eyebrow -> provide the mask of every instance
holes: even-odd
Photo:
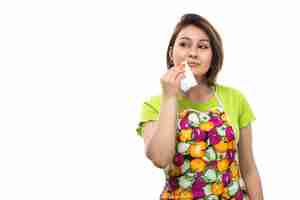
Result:
[[[183,39],[192,40],[188,37],[186,37],[184,36],[179,39]],[[207,39],[200,39],[199,41],[209,42],[209,40]]]

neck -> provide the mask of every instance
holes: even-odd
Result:
[[[211,98],[214,93],[214,91],[213,87],[209,87],[206,83],[202,82],[198,82],[198,85],[195,86],[190,89],[185,93],[182,92],[182,95],[187,97],[189,99],[195,102],[203,102],[207,101]]]

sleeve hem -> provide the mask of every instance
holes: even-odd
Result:
[[[152,121],[156,121],[159,119],[151,119],[147,120],[141,121],[138,123],[138,128],[137,126],[136,131],[137,135],[140,135],[138,136],[143,137],[144,129],[144,124],[147,122]]]
[[[247,126],[251,123],[253,123],[256,119],[257,118],[254,117],[250,118],[246,120],[242,123],[240,124],[240,128],[243,128]]]

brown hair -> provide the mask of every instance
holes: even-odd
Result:
[[[180,31],[184,28],[189,25],[193,25],[199,28],[205,32],[208,36],[210,43],[211,48],[212,46],[212,53],[213,53],[210,67],[208,71],[205,75],[205,81],[208,85],[209,86],[214,86],[216,81],[217,74],[221,70],[223,62],[224,56],[224,54],[222,40],[220,36],[214,27],[203,17],[199,15],[195,14],[186,14],[181,17],[181,18],[179,22],[178,22],[172,35],[167,49],[167,67],[169,70],[172,66],[173,68],[173,63],[171,59],[169,54],[171,49],[173,48],[175,41]]]

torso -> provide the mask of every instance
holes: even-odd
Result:
[[[248,199],[248,195],[242,177],[240,176],[237,146],[235,139],[236,135],[226,113],[224,111],[224,106],[216,92],[212,96],[208,96],[209,99],[215,98],[218,104],[207,112],[186,108],[180,111],[177,116],[176,145],[176,153],[171,164],[165,170],[166,180],[166,184],[161,194],[160,199],[187,199],[191,200],[204,198],[209,200],[232,199],[244,200]]]

